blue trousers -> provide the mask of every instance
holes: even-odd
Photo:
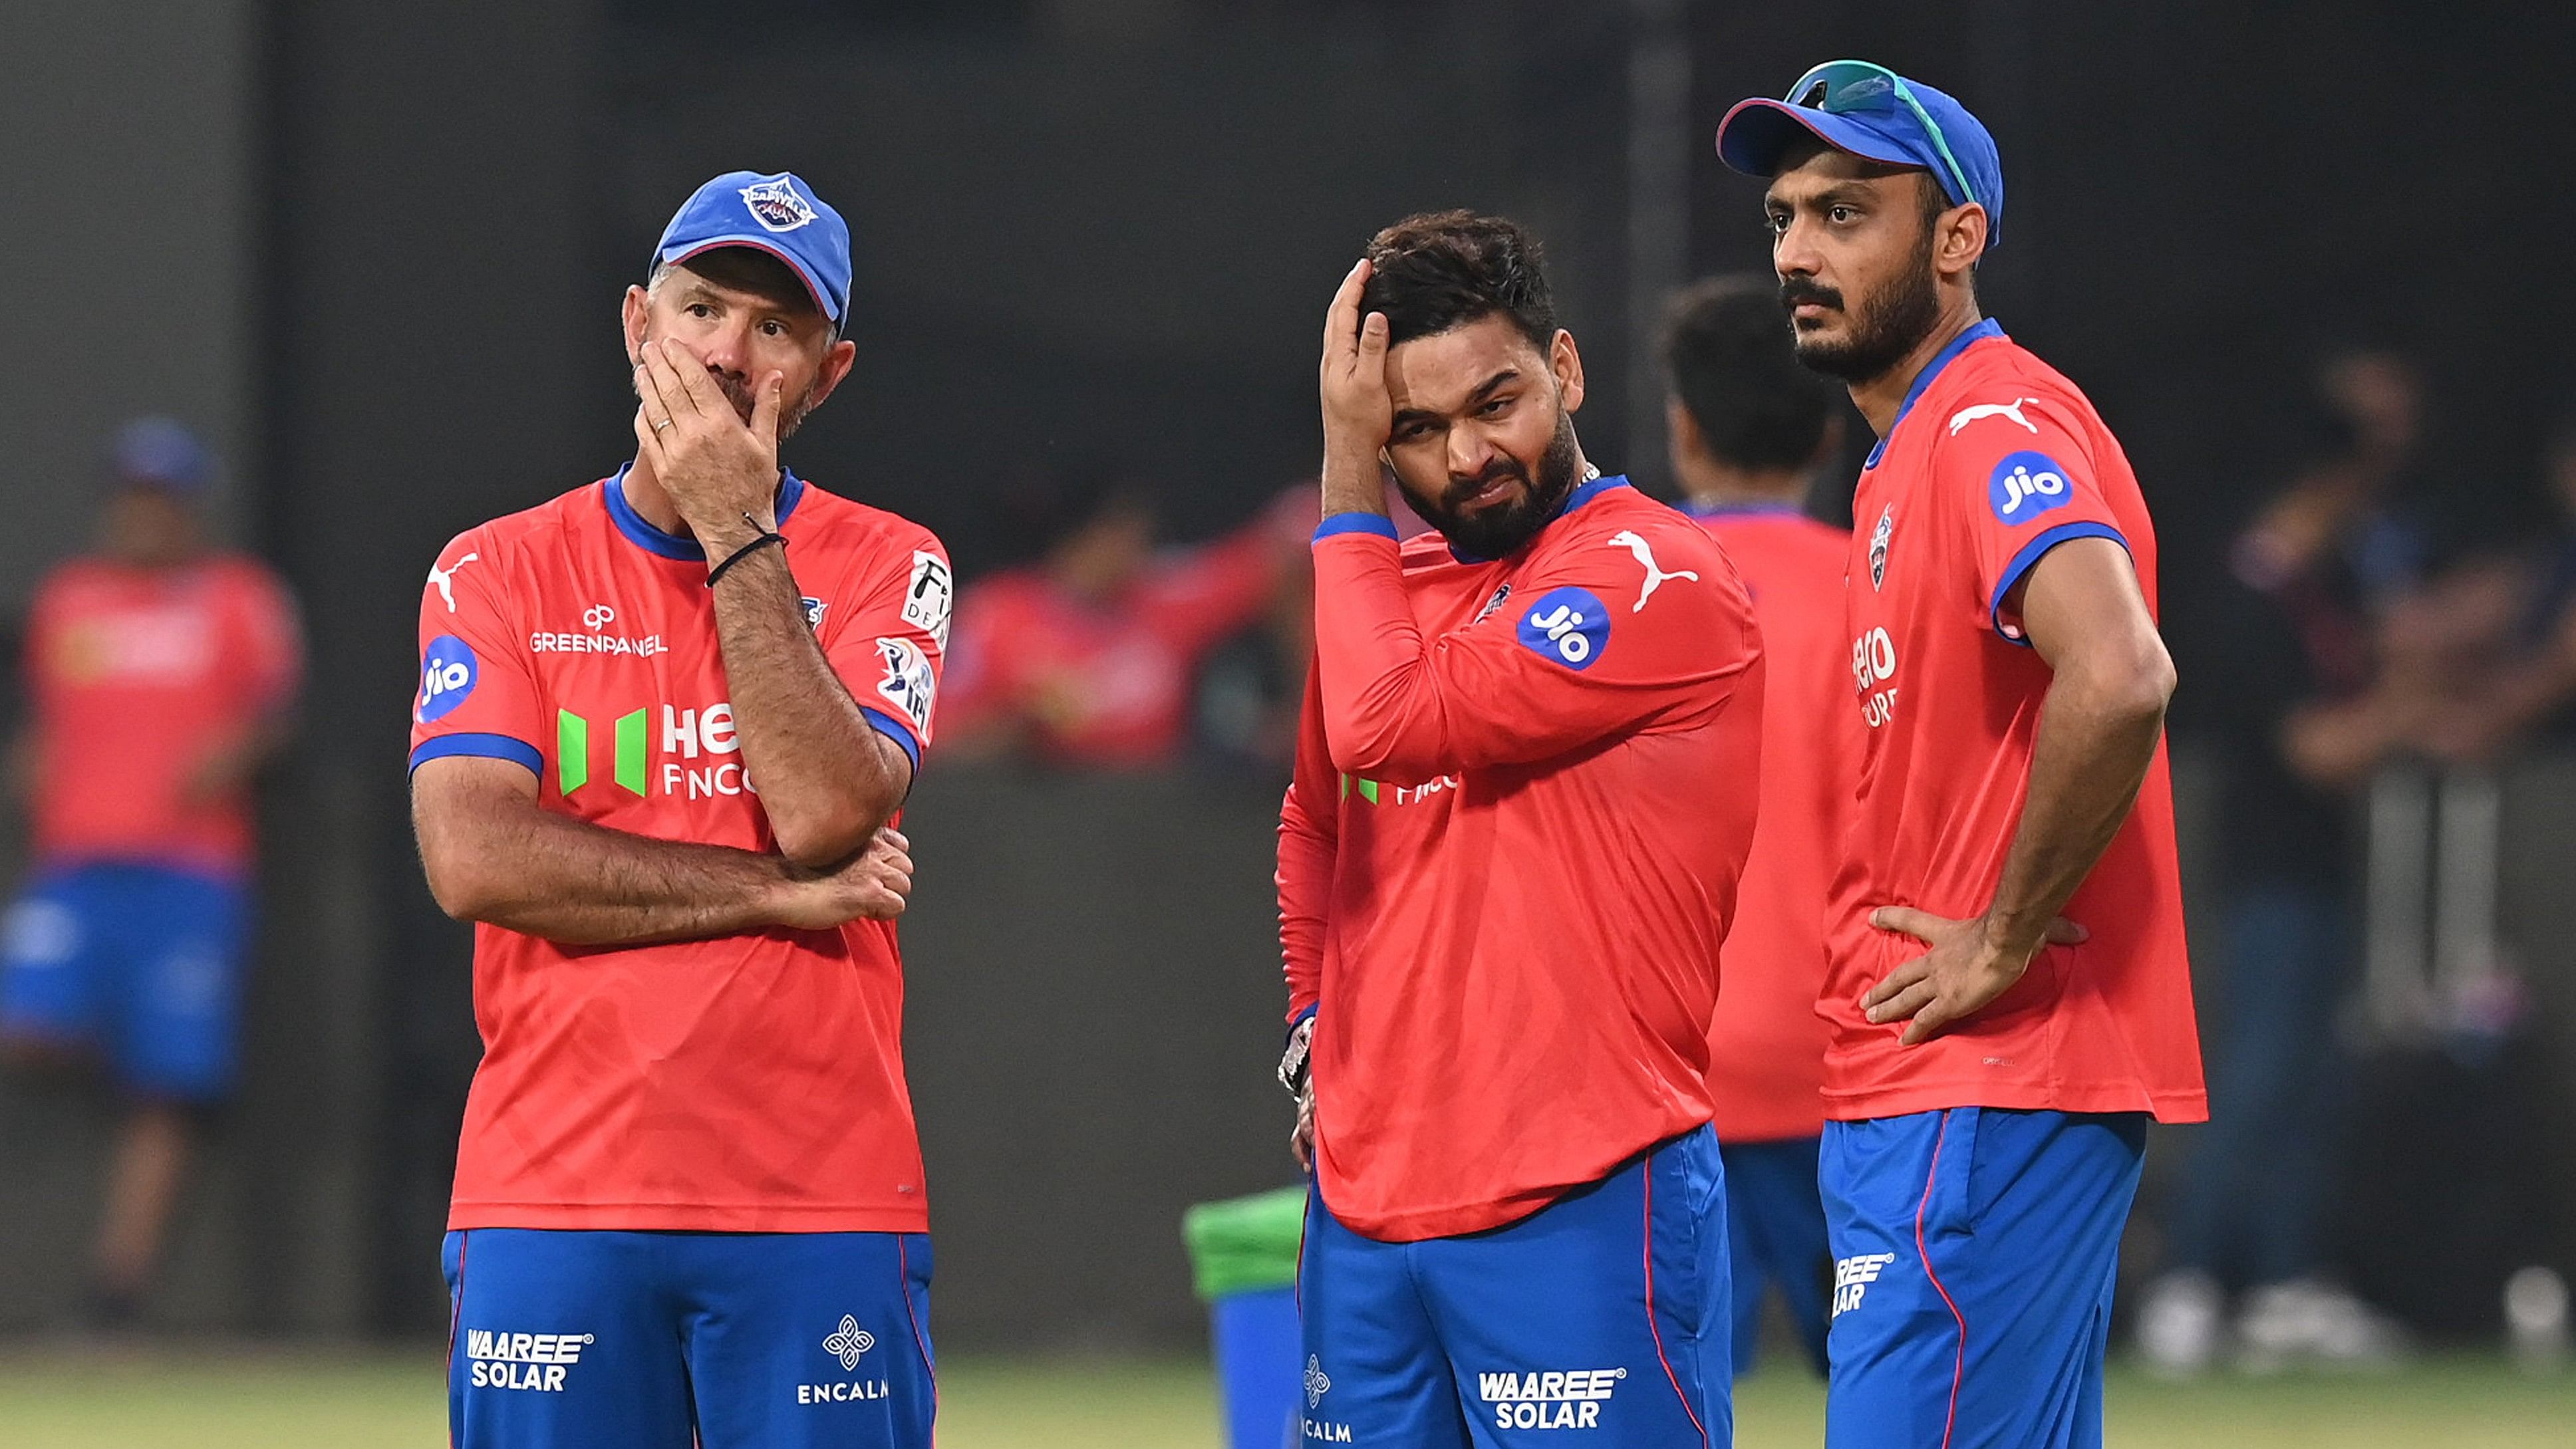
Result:
[[[1741,1377],[1757,1363],[1761,1309],[1769,1290],[1776,1285],[1814,1370],[1825,1373],[1831,1257],[1818,1181],[1820,1139],[1811,1137],[1723,1145],[1731,1266],[1733,1372]]]
[[[1826,1125],[1819,1175],[1836,1262],[1826,1434],[1828,1449],[2101,1449],[2102,1385],[2118,1248],[2143,1166],[2144,1114],[2091,1115],[1967,1108]]]
[[[1589,1430],[1582,1440],[1629,1449],[1710,1449],[1731,1443],[1728,1266],[1722,1161],[1712,1132],[1704,1128],[1657,1147],[1622,1170],[1519,1221],[1487,1232],[1406,1243],[1372,1241],[1339,1224],[1319,1195],[1310,1199],[1300,1279],[1304,1350],[1303,1442],[1455,1449],[1559,1444],[1564,1430]]]
[[[453,1449],[929,1449],[936,1394],[928,1327],[929,1241],[924,1235],[877,1233],[703,1233],[475,1229],[447,1234],[443,1266],[453,1311],[448,1387]]]

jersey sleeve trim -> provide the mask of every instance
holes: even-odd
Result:
[[[1391,540],[1399,540],[1399,534],[1393,522],[1385,515],[1363,511],[1337,513],[1325,518],[1314,534],[1313,541],[1319,543],[1327,538],[1346,533],[1372,533]]]
[[[921,769],[922,751],[918,739],[908,727],[888,714],[863,705],[860,712],[876,730],[893,740],[906,754],[916,774]]]
[[[1989,603],[1989,623],[1998,636],[2020,647],[2032,647],[2023,630],[2004,623],[2001,611],[2005,600],[2013,589],[2047,552],[2068,541],[2088,537],[2107,538],[2129,552],[2127,540],[2116,528],[2100,522],[2083,520],[2060,524],[2045,530],[2028,541],[2016,552],[2004,568]]]
[[[511,736],[494,733],[465,732],[434,737],[421,743],[410,754],[408,769],[413,772],[430,759],[459,756],[495,758],[519,764],[542,779],[543,773],[543,756],[535,746]]]
[[[1296,1027],[1317,1014],[1319,1003],[1310,1003],[1305,1006],[1292,1012],[1288,1019],[1287,1028],[1289,1033],[1293,1034]]]

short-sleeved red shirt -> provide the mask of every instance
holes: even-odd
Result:
[[[26,666],[34,708],[33,849],[40,863],[128,859],[234,876],[248,870],[254,840],[247,793],[237,787],[202,796],[190,781],[209,755],[242,742],[293,690],[300,665],[299,633],[291,600],[269,569],[244,556],[220,555],[170,569],[140,569],[97,558],[68,563],[45,581],[32,608]]]
[[[862,919],[828,931],[782,930],[626,948],[568,946],[488,925],[477,926],[473,994],[485,1052],[467,1102],[449,1226],[714,1231],[925,1231],[922,1164],[901,1058],[902,975],[894,923]],[[776,844],[741,760],[701,550],[638,516],[625,501],[621,474],[464,533],[441,551],[423,595],[411,765],[453,754],[514,760],[538,776],[540,807],[635,835],[769,852]],[[928,741],[952,589],[945,551],[925,528],[785,477],[777,523],[824,656],[871,722],[917,762]]]
[[[1821,1085],[1827,1028],[1816,1007],[1827,963],[1824,934],[1827,894],[1838,866],[1860,728],[1850,704],[1843,620],[1848,534],[1783,504],[1689,510],[1718,538],[1746,585],[1760,629],[1765,662],[1759,815],[1734,917],[1721,953],[1721,985],[1710,1035],[1709,1088],[1719,1140],[1730,1143],[1813,1137],[1824,1122]]]
[[[1821,1006],[1834,1028],[1824,1086],[1828,1116],[1846,1121],[1969,1105],[2090,1112],[2150,1111],[2163,1121],[2203,1121],[2207,1112],[2189,978],[2167,757],[2160,743],[2131,814],[2063,912],[2091,932],[2083,945],[2044,947],[2022,981],[1981,1012],[1915,1048],[1898,1045],[1902,1024],[1870,1025],[1858,1001],[1871,985],[1924,947],[1867,923],[1873,907],[1906,904],[1949,918],[1973,918],[1989,906],[2022,811],[2049,668],[2026,643],[2014,611],[2016,586],[2047,551],[2077,537],[2113,538],[2128,551],[2151,611],[2158,600],[2156,537],[2139,486],[2119,445],[2081,391],[1984,321],[1928,365],[1858,482],[1846,599],[1850,681],[1865,728],[1857,794],[1829,931],[1833,962]]]

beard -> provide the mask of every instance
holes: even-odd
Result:
[[[1934,270],[1931,229],[1926,227],[1907,268],[1887,289],[1867,300],[1857,313],[1847,312],[1841,292],[1803,277],[1792,277],[1781,282],[1778,297],[1785,313],[1802,303],[1813,302],[1847,314],[1848,335],[1833,341],[1799,331],[1791,320],[1795,356],[1810,369],[1852,385],[1866,384],[1886,375],[1917,348],[1938,322],[1940,304]]]
[[[1578,450],[1570,416],[1560,409],[1551,441],[1538,461],[1535,478],[1521,460],[1506,455],[1471,477],[1452,477],[1438,501],[1429,501],[1407,495],[1417,512],[1460,553],[1487,560],[1502,559],[1522,547],[1561,512],[1567,499],[1579,482]],[[1518,479],[1524,487],[1516,500],[1470,512],[1459,505],[1485,488],[1502,479]]]
[[[756,408],[756,394],[750,378],[743,374],[709,368],[709,376],[747,427],[753,421]],[[819,374],[802,395],[792,402],[782,398],[776,441],[782,443],[795,433],[815,406],[815,393],[821,382]],[[647,342],[655,340],[648,333]]]

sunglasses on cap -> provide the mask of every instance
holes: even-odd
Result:
[[[1783,98],[1786,103],[1833,114],[1892,110],[1901,105],[1922,127],[1958,189],[1957,194],[1966,201],[1980,201],[1939,126],[1898,74],[1881,65],[1861,60],[1838,60],[1820,64],[1803,75]]]

